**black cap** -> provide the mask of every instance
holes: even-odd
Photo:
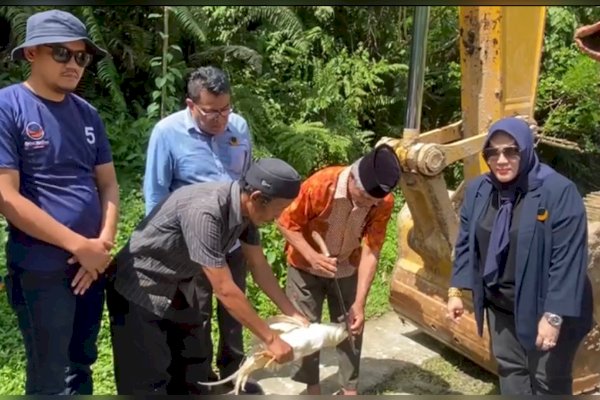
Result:
[[[282,160],[274,158],[264,158],[257,161],[250,166],[244,178],[245,182],[269,197],[278,198],[292,199],[296,198],[300,190],[301,182],[301,178],[297,171],[291,166]]]
[[[377,147],[360,159],[357,167],[358,175],[357,179],[359,179],[365,191],[371,196],[377,198],[382,198],[391,192],[397,186],[401,174],[399,161],[393,149],[388,145],[383,144]]]

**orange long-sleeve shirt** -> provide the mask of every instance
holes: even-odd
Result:
[[[318,247],[311,237],[311,233],[314,229],[323,237],[332,257],[337,257],[338,277],[346,277],[354,274],[360,262],[361,244],[368,246],[377,255],[384,243],[387,225],[392,213],[394,199],[392,194],[387,195],[378,205],[370,208],[356,208],[348,197],[347,185],[351,167],[336,166],[325,168],[315,173],[303,182],[299,195],[281,215],[278,221],[281,226],[289,230],[301,232],[309,244],[318,250]],[[302,269],[310,266],[297,249],[286,242],[287,261],[291,266]]]

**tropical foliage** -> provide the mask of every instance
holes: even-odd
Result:
[[[383,136],[400,136],[405,112],[413,7],[337,7],[325,6],[263,7],[187,6],[106,7],[66,6],[60,8],[75,14],[86,24],[93,39],[111,54],[87,71],[77,91],[99,109],[108,130],[122,188],[122,212],[118,242],[121,246],[143,215],[140,188],[149,133],[157,120],[183,106],[186,76],[197,66],[216,65],[227,71],[233,84],[234,109],[249,121],[257,156],[273,155],[291,162],[304,176],[325,165],[348,163]],[[549,7],[537,105],[536,118],[546,134],[577,142],[587,153],[582,155],[541,145],[543,159],[577,181],[583,191],[599,189],[600,182],[594,174],[600,140],[600,73],[598,65],[580,54],[571,41],[575,27],[600,19],[600,7]],[[460,88],[458,7],[432,7],[423,104],[422,131],[442,126],[460,118]],[[10,50],[25,39],[26,17],[49,6],[0,7],[0,88],[27,78],[28,65],[10,62]],[[0,320],[0,393],[21,393],[22,389],[23,355],[11,315],[2,297]],[[395,223],[392,219],[382,262],[372,294],[370,316],[385,309],[387,282],[395,257]],[[286,276],[281,237],[272,226],[263,230],[266,253],[281,280]],[[97,375],[102,381],[111,382],[110,349],[102,347]],[[261,313],[273,312],[270,305],[251,284],[248,292]],[[102,383],[100,393],[112,393],[115,387]],[[453,173],[451,185],[457,184],[461,174]],[[101,346],[107,345],[107,333],[103,329]]]

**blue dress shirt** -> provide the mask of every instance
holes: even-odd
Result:
[[[188,108],[167,116],[157,123],[152,132],[148,146],[144,184],[144,191],[146,215],[160,202],[172,192],[182,186],[194,183],[216,181],[225,182],[239,179],[248,169],[252,159],[252,148],[248,125],[244,118],[234,112],[230,114],[225,132],[218,135],[211,135],[201,131]]]

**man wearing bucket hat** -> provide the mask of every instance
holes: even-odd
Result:
[[[32,15],[27,22],[26,41],[12,51],[12,59],[30,62],[31,72],[27,81],[0,89],[0,211],[9,222],[9,234],[6,249],[8,275],[6,285],[9,302],[16,314],[25,345],[27,361],[26,394],[93,394],[91,367],[97,357],[96,343],[104,302],[103,272],[108,264],[116,230],[118,210],[118,189],[110,146],[102,122],[96,109],[73,93],[86,68],[96,56],[103,56],[107,53],[91,41],[82,22],[67,12],[52,10]]]

